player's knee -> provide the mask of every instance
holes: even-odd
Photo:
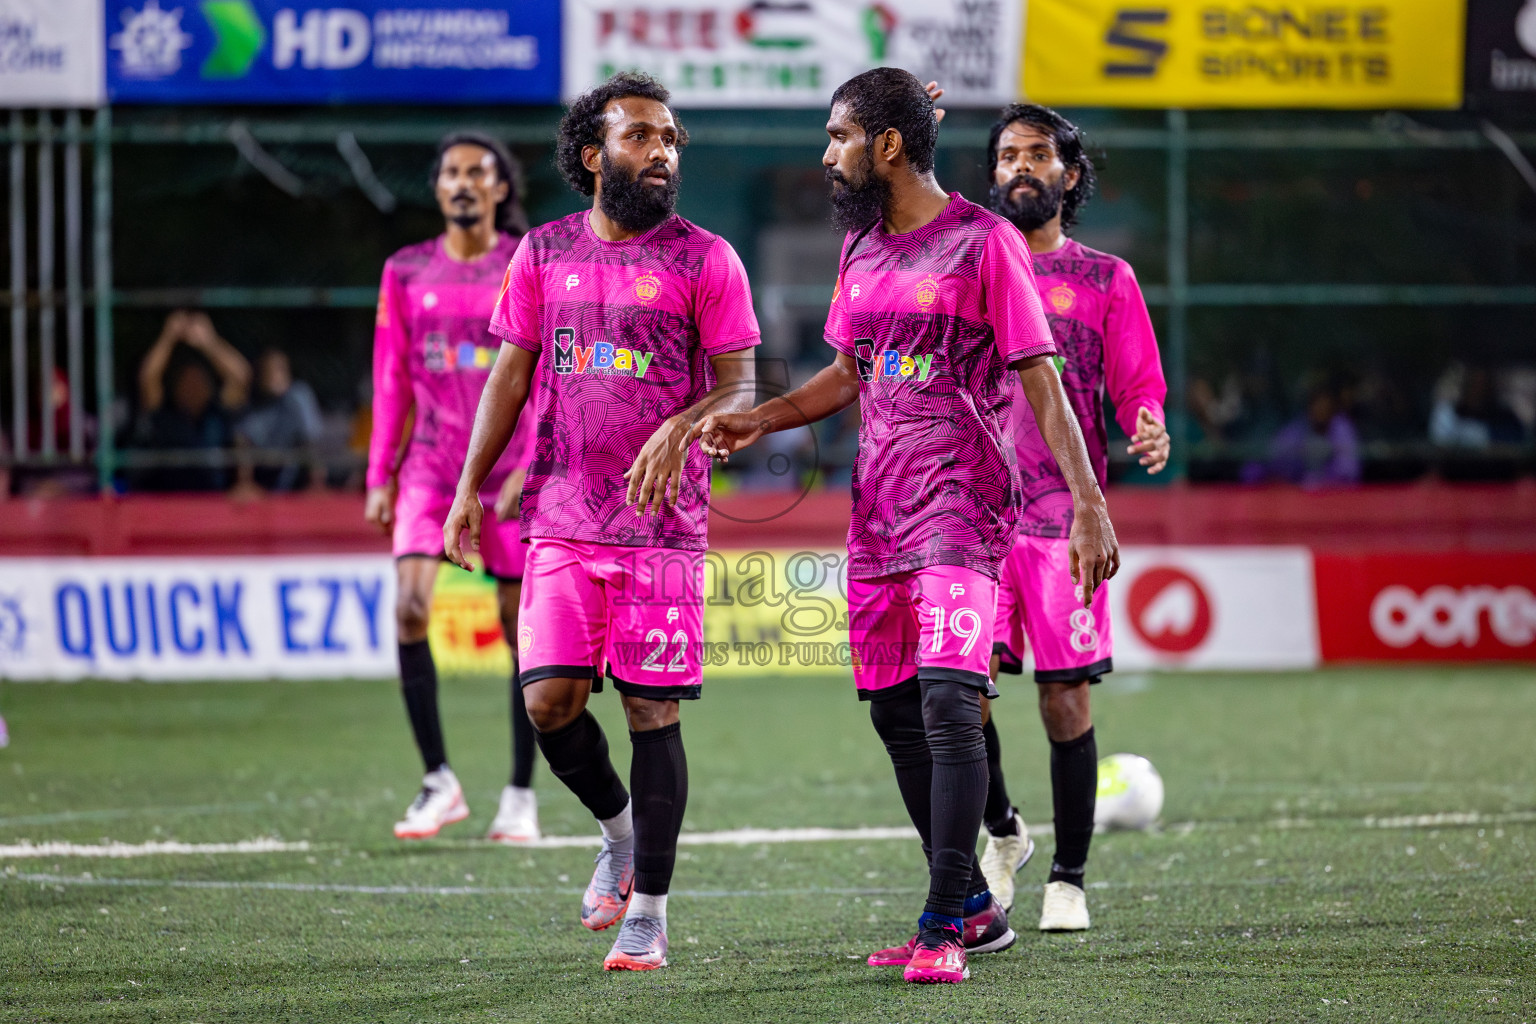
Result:
[[[397,625],[400,639],[405,643],[426,638],[430,613],[430,598],[409,590],[402,590],[399,595],[396,608]]]
[[[973,686],[949,680],[922,680],[922,714],[932,759],[941,763],[967,763],[984,759],[986,754],[981,722],[981,692]]]
[[[539,732],[550,732],[563,728],[578,717],[586,706],[586,693],[567,686],[542,685],[557,682],[553,680],[546,680],[523,687],[523,694],[529,720]]]
[[[930,756],[920,697],[915,689],[908,693],[869,702],[871,721],[896,767],[916,766],[928,761]]]
[[[1078,738],[1092,726],[1089,710],[1089,684],[1087,679],[1073,683],[1041,685],[1039,702],[1042,721],[1049,739],[1056,742],[1065,742]]]
[[[645,732],[659,729],[679,721],[679,702],[675,700],[656,700],[648,698],[626,696],[622,700],[630,732]]]

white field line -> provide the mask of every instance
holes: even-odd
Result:
[[[116,842],[89,844],[50,841],[35,844],[25,840],[13,845],[0,845],[0,858],[39,858],[62,857],[121,858],[171,855],[281,853],[310,851],[311,847],[307,841],[287,842],[271,839],[254,839],[228,843],[190,843],[175,841],[152,841],[135,844]]]

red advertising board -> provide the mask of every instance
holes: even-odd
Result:
[[[1536,552],[1359,553],[1345,554],[1314,553],[1321,652],[1324,661],[1459,661],[1482,660],[1536,661]]]

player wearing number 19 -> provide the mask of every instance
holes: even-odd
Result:
[[[908,982],[958,982],[968,976],[967,954],[1005,949],[1015,938],[978,868],[974,850],[988,787],[980,701],[992,689],[988,675],[996,584],[1001,564],[1013,542],[1020,492],[1009,428],[1013,389],[1020,385],[1067,480],[1077,512],[1070,543],[1074,569],[1090,593],[1118,568],[1118,548],[1080,431],[1051,358],[1056,352],[1035,285],[1023,237],[1007,220],[941,188],[932,173],[939,119],[922,83],[905,71],[881,67],[844,82],[833,96],[824,163],[837,221],[848,229],[825,334],[836,358],[805,385],[745,413],[707,416],[695,429],[706,452],[722,459],[769,432],[797,427],[860,403],[861,423],[849,537],[849,632],[856,687],[891,758],[902,797],[929,859],[929,895],[913,939],[869,957],[872,965],[904,966]]]
[[[483,513],[478,495],[526,400],[533,401],[538,426],[522,503],[523,536],[530,538],[524,592],[518,641],[526,704],[549,768],[601,822],[604,843],[580,913],[584,925],[597,931],[625,918],[604,966],[611,970],[646,970],[666,965],[666,902],[687,795],[687,774],[679,723],[679,701],[700,696],[703,568],[710,460],[689,443],[689,429],[705,408],[743,409],[755,392],[752,352],[760,337],[743,266],[728,242],[675,215],[680,153],[688,138],[668,106],[668,91],[645,75],[622,73],[574,101],[558,129],[557,163],[574,189],[593,198],[591,208],[531,230],[511,261],[490,328],[505,340],[482,397],[455,501],[444,527],[445,550],[462,565],[461,532],[467,528],[478,543]],[[607,677],[621,696],[633,746],[629,793],[614,772],[603,731],[586,704]]]

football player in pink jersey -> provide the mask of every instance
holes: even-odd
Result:
[[[593,200],[590,208],[531,230],[511,261],[490,327],[505,341],[480,404],[458,491],[441,535],[449,557],[463,564],[461,534],[486,543],[482,485],[528,401],[538,429],[523,495],[521,520],[528,543],[528,594],[521,607],[518,641],[527,705],[549,768],[590,810],[602,828],[603,845],[581,907],[581,923],[596,931],[624,921],[603,965],[608,970],[649,970],[667,965],[666,905],[689,783],[679,720],[679,702],[700,697],[703,565],[708,511],[709,458],[688,440],[691,425],[708,409],[749,407],[755,388],[752,350],[760,334],[744,269],[728,242],[676,215],[680,154],[688,136],[668,107],[669,92],[645,74],[621,73],[574,101],[558,129],[557,164],[574,189]],[[629,790],[621,783],[609,756],[607,738],[586,703],[607,681],[619,692],[632,740]]]
[[[1118,548],[1085,445],[1053,361],[1056,351],[1034,282],[1023,237],[1007,220],[940,187],[932,171],[939,119],[922,83],[905,71],[880,67],[845,82],[834,94],[824,159],[837,222],[847,231],[825,334],[836,359],[801,388],[742,413],[709,415],[693,429],[707,452],[721,459],[767,434],[821,419],[859,402],[861,423],[849,537],[849,632],[855,683],[892,761],[899,789],[927,856],[931,884],[915,937],[869,957],[870,965],[902,966],[909,982],[958,982],[969,976],[967,954],[1002,950],[1015,940],[1004,909],[988,890],[974,853],[987,791],[986,754],[981,725],[982,698],[995,692],[989,677],[997,577],[1014,539],[1021,496],[1010,431],[1013,391],[1021,386],[1066,479],[1077,514],[1070,541],[1071,569],[1089,597],[1118,567]]]
[[[367,477],[366,518],[392,536],[398,579],[397,620],[403,698],[426,772],[420,792],[393,829],[399,838],[426,838],[469,815],[462,788],[449,765],[438,710],[436,669],[427,638],[434,584],[443,554],[441,524],[450,506],[469,440],[475,409],[501,341],[487,329],[506,265],[528,227],[518,196],[519,168],[504,146],[483,134],[459,132],[442,139],[430,181],[447,225],[444,235],[401,249],[385,263],[376,320],[373,421]],[[535,743],[516,678],[516,624],[525,554],[515,516],[532,430],[529,416],[485,480],[486,496],[495,509],[486,525],[481,549],[486,572],[496,579],[502,630],[513,650],[511,698],[513,769],[488,836],[494,840],[510,842],[538,839],[536,803],[531,782]]]
[[[1054,111],[1037,105],[1019,104],[1006,108],[992,127],[989,144],[990,207],[1026,234],[1035,278],[1057,348],[1057,364],[1071,409],[1088,444],[1088,454],[1099,488],[1105,486],[1108,450],[1103,401],[1107,389],[1119,424],[1130,438],[1128,450],[1153,475],[1165,467],[1170,449],[1163,408],[1166,387],[1147,307],[1130,266],[1121,259],[1086,247],[1066,235],[1093,192],[1096,174],[1077,127]],[[1024,497],[1016,537],[1000,573],[991,673],[1021,673],[1026,637],[1033,654],[1039,709],[1050,743],[1056,850],[1043,897],[1040,930],[1071,931],[1090,927],[1083,876],[1093,831],[1098,757],[1089,711],[1089,686],[1113,668],[1107,588],[1100,588],[1086,602],[1068,576],[1069,547],[1075,516],[1071,491],[1027,403],[1017,402],[1014,441]],[[1009,802],[1000,762],[1000,744],[988,701],[984,705],[990,783],[985,817],[988,843],[981,862],[994,894],[1011,906],[1014,874],[1032,849],[1024,825]]]

